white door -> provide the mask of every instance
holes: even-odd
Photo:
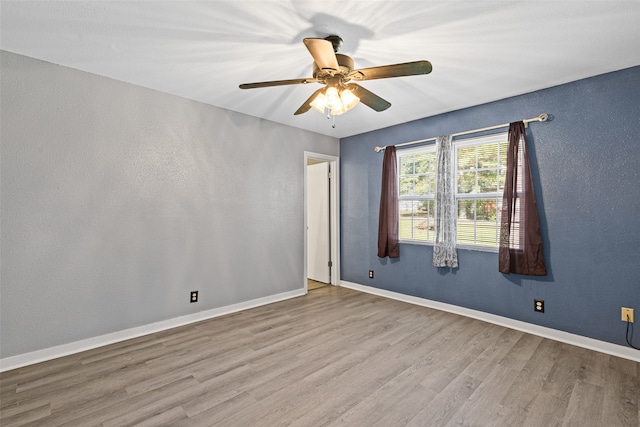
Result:
[[[308,278],[314,280],[325,283],[330,283],[330,237],[329,214],[329,162],[324,162],[307,166],[307,248]]]

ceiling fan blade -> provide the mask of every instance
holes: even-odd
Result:
[[[246,89],[267,87],[276,86],[289,85],[300,84],[304,84],[317,82],[316,78],[304,78],[302,79],[296,79],[273,81],[261,82],[240,84],[239,87],[241,89]]]
[[[360,102],[366,105],[374,110],[378,112],[388,109],[392,104],[377,95],[369,91],[363,87],[355,83],[351,83],[346,85],[360,100]]]
[[[305,38],[303,41],[305,45],[311,54],[315,62],[319,69],[326,69],[339,70],[339,65],[333,48],[333,44],[328,40],[316,38]]]
[[[293,115],[297,115],[305,113],[311,109],[311,103],[319,93],[325,90],[324,86],[314,92],[299,108]]]
[[[368,80],[398,77],[414,75],[429,74],[432,70],[431,62],[424,60],[419,61],[397,64],[353,70],[348,76],[355,80]]]

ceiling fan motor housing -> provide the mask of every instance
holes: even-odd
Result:
[[[319,79],[317,80],[322,80],[329,76],[335,75],[339,75],[346,76],[353,70],[354,66],[354,62],[352,58],[346,55],[340,54],[336,54],[336,58],[340,69],[336,71],[332,70],[320,69],[314,61],[313,66],[313,77]]]

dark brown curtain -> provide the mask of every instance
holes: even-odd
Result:
[[[398,241],[399,223],[398,200],[398,192],[396,150],[394,146],[389,146],[385,148],[383,161],[382,178],[382,184],[380,202],[378,237],[378,257],[399,258],[399,246]]]
[[[525,127],[523,122],[515,122],[510,124],[509,131],[509,143],[507,155],[507,166],[502,208],[499,256],[499,271],[506,274],[518,274],[538,276],[546,276],[546,269],[544,261],[542,240],[538,214],[526,143]]]

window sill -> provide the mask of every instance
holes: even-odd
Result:
[[[461,249],[465,250],[485,252],[498,253],[500,248],[496,247],[480,246],[462,245],[457,245],[457,249]],[[415,240],[399,240],[399,244],[409,244],[423,246],[434,246],[434,242],[430,242]]]
[[[499,248],[498,247],[478,246],[462,245],[458,245],[457,248],[460,249],[476,251],[485,252],[497,253],[499,252]]]
[[[424,246],[433,246],[434,244],[434,242],[430,241],[410,240],[399,240],[398,242],[401,244],[410,244]]]

